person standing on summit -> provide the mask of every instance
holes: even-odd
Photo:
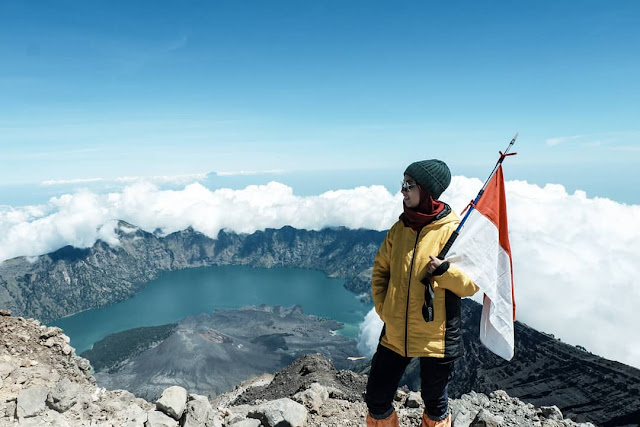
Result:
[[[443,161],[432,159],[412,163],[406,169],[402,186],[404,212],[388,232],[375,258],[372,277],[372,295],[376,311],[385,324],[372,363],[366,391],[367,415],[367,427],[396,427],[399,422],[392,404],[399,382],[409,362],[415,357],[420,357],[421,393],[425,406],[421,427],[451,427],[448,403],[448,385],[453,375],[454,361],[462,355],[460,298],[473,295],[479,289],[461,269],[436,257],[458,225],[459,219],[447,204],[437,200],[451,182],[451,171]],[[432,321],[426,321],[422,312],[425,296],[425,285],[421,282],[428,279],[432,275],[434,317]]]

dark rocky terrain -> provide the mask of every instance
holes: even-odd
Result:
[[[113,247],[99,240],[90,248],[81,249],[67,246],[55,252],[32,259],[20,257],[0,263],[0,308],[10,309],[18,315],[36,318],[45,323],[88,309],[105,306],[128,298],[141,291],[148,282],[156,278],[162,272],[187,268],[217,265],[246,265],[266,268],[280,266],[313,269],[322,271],[331,277],[346,278],[345,286],[353,292],[368,295],[370,275],[373,258],[385,233],[368,230],[328,229],[317,231],[300,230],[289,227],[260,231],[247,236],[221,231],[216,239],[212,239],[190,228],[164,236],[147,232],[120,220],[117,230],[121,245]]]
[[[640,424],[640,370],[617,362],[608,360],[562,342],[549,335],[537,331],[520,322],[515,323],[515,357],[508,362],[488,351],[479,341],[481,306],[473,301],[465,299],[462,305],[465,356],[456,362],[455,377],[451,387],[451,396],[458,397],[471,391],[488,394],[495,390],[504,390],[510,395],[537,406],[557,405],[565,415],[575,419],[588,420],[602,426],[633,425]],[[419,388],[419,367],[415,360],[409,367],[402,382],[415,391]],[[369,372],[366,364],[357,371],[362,373]]]
[[[300,307],[287,308],[260,306],[228,311],[218,310],[211,315],[203,314],[182,319],[162,340],[150,342],[148,348],[141,351],[138,345],[129,346],[131,353],[110,364],[103,363],[95,374],[98,384],[109,389],[125,389],[148,400],[156,400],[169,385],[179,385],[195,393],[212,397],[231,390],[236,385],[249,378],[266,372],[273,373],[285,367],[304,354],[319,353],[332,360],[339,369],[351,368],[356,364],[347,357],[357,356],[356,341],[331,332],[342,327],[339,322],[302,313]],[[104,338],[110,343],[98,353],[99,343],[90,351],[83,353],[95,367],[95,362],[128,345],[118,337],[126,338],[126,331]]]
[[[154,404],[123,390],[109,391],[96,386],[88,361],[75,355],[75,350],[68,345],[69,339],[59,328],[42,326],[37,320],[11,316],[7,310],[0,310],[0,426],[59,427],[99,426],[104,427],[310,427],[352,427],[364,425],[366,410],[363,394],[366,378],[352,372],[336,370],[331,362],[320,355],[306,355],[274,375],[264,374],[237,385],[232,391],[210,399],[179,386],[168,386]],[[566,418],[556,406],[536,408],[508,395],[502,390],[488,395],[471,393],[450,401],[453,422],[456,427],[505,426],[548,427],[572,426],[591,427],[588,423],[577,424]],[[422,412],[420,394],[398,389],[394,404],[402,427],[419,425]]]

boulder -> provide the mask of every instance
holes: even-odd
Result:
[[[17,416],[21,419],[35,416],[46,408],[45,402],[49,393],[49,388],[42,386],[38,386],[22,390],[17,397]]]
[[[137,405],[132,403],[124,410],[118,414],[122,424],[121,425],[128,427],[140,427],[144,426],[147,420],[147,413],[141,408]]]
[[[259,427],[262,425],[260,421],[256,419],[245,419],[243,420],[237,421],[233,423],[229,424],[229,427]]]
[[[451,415],[452,421],[456,427],[469,427],[476,417],[480,409],[469,402],[462,399],[458,400],[454,400],[451,405]]]
[[[163,413],[157,410],[153,410],[148,412],[147,416],[147,420],[144,426],[147,427],[178,427],[178,422],[174,419]]]
[[[395,401],[400,402],[407,398],[407,393],[404,391],[400,389],[397,389],[395,394],[394,399]]]
[[[182,427],[201,427],[205,426],[210,427],[221,427],[222,423],[220,419],[215,416],[213,409],[207,397],[195,394],[191,394],[187,403]]]
[[[480,409],[480,410],[471,424],[475,427],[498,427],[502,425],[504,421],[503,417],[495,415],[485,409]]]
[[[423,404],[423,400],[420,394],[420,393],[411,391],[413,392],[409,392],[405,402],[406,407],[411,408],[418,408]]]
[[[563,419],[563,415],[559,408],[556,406],[541,406],[540,409],[541,416],[547,419],[552,420],[561,420]]]
[[[56,337],[62,333],[62,329],[58,327],[42,327],[42,332],[39,337],[39,338],[44,340],[48,339],[52,337]]]
[[[309,388],[303,391],[296,393],[293,397],[294,400],[302,404],[312,413],[318,413],[321,406],[326,402],[329,397],[329,393],[327,389],[323,386],[318,383],[313,383]]]
[[[307,411],[304,406],[288,398],[283,398],[264,403],[259,405],[249,412],[248,417],[258,419],[267,427],[274,427],[278,425],[296,427],[301,427],[306,424],[307,416]]]
[[[253,410],[253,407],[250,405],[239,405],[237,406],[233,406],[226,408],[227,413],[226,420],[227,424],[231,425],[240,421],[247,419],[249,412]]]
[[[17,406],[15,401],[9,401],[4,404],[4,409],[0,403],[0,416],[4,415],[6,417],[12,419],[14,419],[16,412],[16,406]]]
[[[173,386],[164,390],[160,398],[156,403],[157,409],[172,417],[173,419],[178,420],[182,417],[186,408],[187,396],[187,392],[183,387],[177,386]]]
[[[63,413],[72,407],[77,401],[78,396],[80,393],[81,389],[79,385],[71,382],[68,378],[61,378],[56,384],[54,388],[50,391],[46,400],[46,405],[58,412]]]

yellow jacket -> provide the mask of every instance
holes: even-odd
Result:
[[[388,232],[375,258],[372,277],[372,294],[376,311],[385,324],[380,344],[405,357],[459,357],[462,353],[462,347],[460,309],[460,298],[472,295],[479,289],[463,271],[451,264],[446,272],[434,278],[433,284],[435,296],[434,303],[434,320],[426,323],[422,315],[422,307],[424,302],[425,286],[420,282],[427,274],[426,268],[431,255],[437,256],[459,223],[459,217],[452,210],[448,215],[436,220],[422,228],[419,234],[401,221],[396,222]]]

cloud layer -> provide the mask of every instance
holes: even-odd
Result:
[[[574,345],[578,344],[599,355],[640,367],[640,344],[636,329],[640,321],[640,286],[636,284],[640,262],[640,206],[621,204],[607,199],[587,198],[584,192],[569,194],[559,185],[535,186],[522,181],[510,181],[506,184],[518,319],[537,329],[550,333]],[[290,225],[298,228],[317,229],[329,226],[383,230],[391,226],[401,211],[401,195],[389,193],[382,185],[326,192],[320,195],[303,197],[295,195],[292,188],[276,182],[261,186],[249,186],[241,190],[220,189],[212,191],[195,182],[178,191],[162,190],[150,183],[137,182],[115,193],[101,194],[85,191],[53,198],[46,204],[19,208],[0,206],[0,260],[22,255],[33,256],[53,251],[67,244],[88,248],[99,238],[115,246],[118,242],[113,230],[116,220],[121,219],[151,231],[161,228],[166,234],[189,226],[211,237],[216,237],[219,230],[228,229],[244,233]],[[482,185],[478,179],[454,177],[451,186],[442,196],[459,213]],[[374,347],[380,330],[373,312],[363,322],[361,348],[364,353]]]

